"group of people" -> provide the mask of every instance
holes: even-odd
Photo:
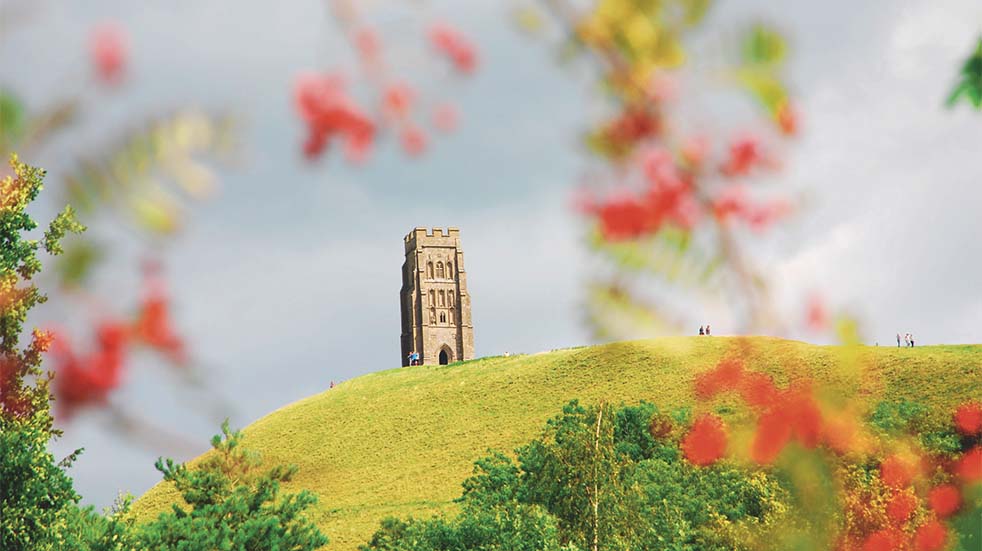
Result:
[[[710,325],[708,324],[704,326],[700,326],[699,331],[699,335],[711,335],[711,332]]]
[[[914,338],[911,333],[907,333],[902,336],[899,332],[896,337],[898,347],[901,347],[902,338],[903,340],[904,346],[909,347],[914,347]]]
[[[410,366],[415,366],[419,365],[420,359],[420,354],[417,352],[412,352],[406,356]]]

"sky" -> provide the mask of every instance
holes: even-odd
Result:
[[[297,1],[271,6],[261,2],[39,2],[15,28],[5,24],[0,42],[0,81],[39,107],[82,85],[87,77],[86,34],[98,22],[115,19],[130,33],[133,66],[123,89],[109,99],[93,100],[92,115],[40,157],[55,181],[68,165],[62,160],[95,149],[146,115],[188,105],[234,114],[242,123],[242,161],[221,170],[219,197],[195,207],[186,229],[163,251],[178,325],[184,332],[212,390],[229,406],[216,413],[150,355],[138,358],[114,404],[182,436],[189,445],[137,442],[121,435],[106,411],[78,415],[54,447],[57,456],[86,447],[71,473],[85,502],[106,507],[121,490],[139,494],[160,479],[152,464],[160,454],[186,459],[204,451],[223,414],[242,427],[273,410],[357,375],[399,366],[399,292],[404,235],[416,226],[460,227],[471,296],[477,356],[542,351],[592,342],[582,314],[584,284],[592,261],[582,244],[585,228],[570,207],[570,193],[588,165],[577,136],[597,111],[597,101],[580,69],[559,64],[555,49],[514,29],[508,4],[491,1],[368,4],[389,43],[396,45],[398,66],[426,97],[451,99],[461,107],[462,126],[453,136],[437,138],[424,158],[409,161],[388,138],[365,166],[351,167],[335,156],[307,164],[299,154],[304,131],[290,104],[293,79],[302,70],[352,67],[351,59],[321,1]],[[982,32],[982,5],[974,0],[853,2],[840,0],[818,3],[718,2],[699,41],[712,46],[762,16],[792,38],[789,78],[803,116],[803,134],[788,148],[779,184],[808,197],[808,208],[760,245],[762,261],[775,283],[776,303],[790,316],[796,315],[803,295],[819,288],[830,305],[860,318],[867,343],[889,344],[897,331],[912,331],[921,343],[982,343],[982,248],[979,244],[982,207],[982,115],[967,108],[942,109],[956,70]],[[480,68],[472,78],[458,79],[441,71],[418,45],[422,21],[448,20],[475,39],[481,54]],[[113,241],[122,260],[99,271],[95,290],[105,296],[134,297],[140,280],[133,253],[139,241],[118,227]],[[713,318],[715,333],[728,333],[725,321]],[[708,310],[693,313],[695,320],[716,314]]]

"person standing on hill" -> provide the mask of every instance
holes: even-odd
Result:
[[[702,326],[700,326],[699,330],[699,334],[700,336],[705,335],[704,327]]]
[[[912,334],[911,333],[909,338],[910,342],[910,346],[913,347],[914,347],[914,338]]]
[[[898,332],[896,336],[897,344],[898,348],[901,347],[901,334]]]
[[[710,325],[708,323],[705,327],[705,335],[711,335]]]

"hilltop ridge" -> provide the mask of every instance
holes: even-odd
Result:
[[[821,346],[769,337],[713,337],[678,337],[613,343],[528,355],[489,357],[449,365],[396,368],[365,375],[278,409],[245,428],[246,445],[261,452],[267,463],[294,463],[301,469],[289,490],[304,488],[317,492],[321,501],[309,514],[331,539],[330,550],[353,550],[368,540],[384,516],[428,516],[452,509],[475,460],[492,448],[509,452],[539,434],[545,422],[572,398],[591,404],[602,400],[630,403],[646,400],[666,409],[693,406],[692,383],[695,374],[713,367],[721,358],[738,352],[750,369],[771,373],[781,385],[797,375],[806,375],[840,392],[860,392],[872,402],[905,398],[929,406],[926,423],[942,425],[958,403],[977,396],[982,384],[982,345],[936,346],[905,348],[860,346],[850,351],[834,346]],[[135,504],[135,513],[146,517],[164,509],[177,495],[173,490],[158,484]],[[848,352],[865,366],[862,378],[840,368],[842,355]],[[738,419],[747,412],[735,406],[717,410],[726,418]]]

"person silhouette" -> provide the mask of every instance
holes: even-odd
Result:
[[[700,326],[699,331],[699,335],[705,335],[705,331],[703,326]]]
[[[898,332],[896,336],[897,344],[898,348],[901,347],[901,334]]]
[[[705,335],[711,335],[710,325],[708,323],[705,327]]]

